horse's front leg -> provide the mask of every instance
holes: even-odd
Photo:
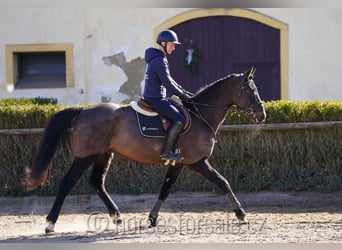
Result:
[[[233,192],[230,185],[226,179],[216,170],[212,167],[208,161],[208,159],[203,159],[198,162],[189,166],[189,168],[201,175],[203,177],[215,184],[225,193],[230,203],[230,204],[239,220],[244,223],[247,223],[246,215],[245,212],[240,203]]]
[[[150,227],[154,227],[156,226],[158,214],[161,207],[163,203],[169,195],[170,189],[173,183],[175,182],[179,175],[182,171],[184,167],[183,165],[178,165],[174,166],[169,166],[159,193],[158,199],[151,211],[150,211],[148,219],[150,223]]]

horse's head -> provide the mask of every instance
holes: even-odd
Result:
[[[256,69],[253,67],[249,70],[239,76],[239,86],[236,91],[236,93],[233,99],[233,104],[242,109],[249,115],[253,118],[255,122],[259,123],[264,122],[266,118],[266,114],[264,106],[262,101],[260,97],[256,86],[253,77]]]

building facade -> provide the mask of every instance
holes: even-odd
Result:
[[[339,82],[341,69],[340,58],[342,54],[341,42],[342,38],[342,9],[277,8],[239,9],[137,8],[32,8],[14,8],[0,10],[0,47],[0,98],[41,97],[57,98],[60,104],[74,104],[108,102],[125,102],[137,98],[141,93],[145,69],[144,52],[146,48],[154,45],[155,37],[161,29],[171,28],[177,32],[182,43],[170,57],[169,61],[174,78],[187,89],[194,92],[205,85],[231,73],[240,73],[252,66],[256,67],[255,79],[262,98],[266,100],[280,100],[308,101],[313,100],[328,101],[341,100],[342,86]]]

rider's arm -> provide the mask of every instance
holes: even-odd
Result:
[[[168,91],[172,94],[174,94],[181,97],[185,95],[185,93],[182,87],[171,77],[168,65],[167,60],[163,60],[162,58],[158,58],[158,62],[156,64],[156,68],[155,66],[156,72],[162,83]]]

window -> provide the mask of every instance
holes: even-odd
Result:
[[[7,80],[7,84],[12,85],[16,89],[39,88],[63,88],[73,86],[72,52],[72,45],[65,45],[6,45]]]

